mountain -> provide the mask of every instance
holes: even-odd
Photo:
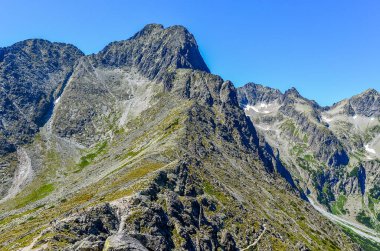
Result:
[[[57,94],[50,99],[50,110],[35,130],[27,133],[29,141],[13,143],[15,150],[2,153],[1,159],[5,165],[14,167],[8,187],[2,186],[3,198],[0,202],[0,250],[246,250],[257,247],[262,250],[360,250],[347,233],[315,210],[306,197],[303,185],[293,173],[293,167],[287,165],[286,155],[260,128],[261,124],[247,117],[241,106],[243,89],[236,90],[232,83],[210,73],[200,54],[194,36],[182,26],[163,27],[152,23],[127,40],[111,43],[98,53],[85,56],[74,48],[70,53],[70,70]],[[253,98],[246,92],[244,107],[250,106],[265,114],[280,110],[283,117],[301,115],[300,121],[317,121],[319,116],[308,108],[325,111],[315,103],[302,98],[295,89],[283,94],[273,89],[268,95],[259,90]],[[326,133],[317,122],[312,127],[306,125],[304,129],[322,133],[317,137],[310,137],[310,142],[331,141],[331,147],[325,151],[316,143],[313,149],[328,167],[337,167],[346,162],[348,153],[334,133]],[[30,71],[31,88],[39,88],[40,81],[34,82],[36,71]],[[40,115],[42,108],[33,103],[25,107]],[[50,81],[45,89],[52,90],[60,86],[58,81]],[[32,63],[45,65],[48,60],[36,56]],[[10,87],[17,88],[19,82],[9,82]],[[295,139],[299,137],[287,130],[285,133]],[[12,55],[23,53],[15,49]],[[374,243],[367,246],[378,247]]]
[[[356,115],[368,117],[380,117],[380,102],[379,93],[374,89],[369,89],[364,92],[349,99],[344,100],[335,104],[329,109],[336,112],[340,112],[347,115],[352,115],[352,116]]]
[[[360,94],[337,103],[330,107],[321,107],[315,101],[311,101],[301,96],[294,87],[283,94],[278,90],[253,83],[249,83],[237,90],[240,105],[251,119],[255,126],[265,137],[266,141],[276,150],[297,184],[312,198],[324,206],[326,210],[354,224],[360,223],[377,231],[380,231],[380,217],[378,195],[380,176],[380,114],[379,94],[375,89],[370,89]]]
[[[0,196],[4,194],[11,184],[13,174],[16,168],[15,164],[16,160],[15,154],[17,146],[31,142],[41,126],[43,126],[52,111],[54,104],[54,100],[59,97],[72,73],[75,62],[84,54],[73,46],[61,43],[52,43],[45,40],[33,39],[20,42],[5,48],[0,48],[0,157],[0,165],[1,169],[0,184]]]

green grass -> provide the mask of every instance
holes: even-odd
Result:
[[[347,200],[347,198],[343,195],[339,195],[338,199],[332,204],[331,209],[332,213],[336,215],[340,215],[348,213],[347,212],[345,208],[344,210],[344,206]]]
[[[298,144],[294,146],[291,150],[291,154],[295,155],[296,156],[300,156],[304,154],[305,152],[305,147],[302,145]]]
[[[365,251],[376,251],[380,250],[380,244],[377,243],[365,238],[360,236],[350,229],[346,227],[342,226],[341,226],[343,231],[350,237],[352,241],[356,243]]]
[[[374,187],[369,190],[370,196],[375,199],[379,200],[380,198],[380,185],[377,185],[377,183]]]
[[[378,203],[378,200],[375,199],[370,196],[368,196],[368,208],[373,212],[375,212],[375,204]]]
[[[90,153],[86,155],[81,157],[80,161],[78,164],[79,169],[78,169],[74,172],[80,172],[83,168],[87,166],[100,154],[101,154],[106,147],[107,146],[107,142],[101,142],[103,143],[99,143],[95,148],[95,151]]]
[[[350,177],[358,177],[359,171],[359,167],[357,166],[355,167],[350,171],[349,176]]]
[[[294,136],[296,132],[296,127],[293,121],[291,120],[286,120],[286,121],[282,123],[280,128],[289,132],[290,132],[290,134]]]
[[[128,158],[132,158],[136,156],[144,150],[146,148],[141,148],[140,150],[134,151],[133,150],[121,155],[117,157],[118,159],[123,160]]]
[[[217,189],[216,188],[216,187],[207,181],[206,180],[203,184],[203,186],[204,192],[212,196],[213,196],[219,201],[223,204],[226,205],[229,201],[228,197],[222,192]]]
[[[34,212],[43,207],[45,206],[43,205],[41,205],[37,207],[21,213],[20,214],[16,214],[8,216],[0,220],[0,226],[3,225],[10,223],[12,220],[17,219]]]
[[[308,139],[309,140],[307,135],[305,134],[303,138],[303,141],[306,145],[308,143]]]
[[[371,217],[367,216],[365,212],[366,211],[361,211],[357,214],[356,219],[357,221],[361,223],[370,228],[373,228],[373,225],[371,221]]]
[[[54,185],[52,184],[46,184],[33,191],[21,199],[17,205],[16,208],[21,208],[27,205],[28,204],[42,199],[49,195],[50,193],[54,191]]]

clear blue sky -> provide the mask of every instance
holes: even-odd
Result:
[[[316,100],[322,105],[327,105],[363,91],[368,88],[380,89],[380,1],[359,0],[283,0],[211,1],[201,0],[175,1],[79,0],[51,1],[45,0],[22,1],[16,0],[0,0],[1,14],[0,48],[28,38],[42,38],[54,41],[72,43],[88,54],[97,52],[111,41],[127,39],[148,23],[160,23],[166,26],[177,24],[185,25],[195,36],[205,59],[212,72],[232,81],[239,86],[251,81],[278,88],[283,91],[294,86],[307,98]]]

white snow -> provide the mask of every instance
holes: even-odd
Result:
[[[333,119],[332,118],[328,118],[324,116],[322,116],[322,120],[328,123],[332,121]]]
[[[246,111],[252,110],[256,112],[257,113],[268,114],[272,112],[274,112],[278,109],[278,105],[277,105],[274,103],[269,103],[267,104],[265,103],[261,103],[254,106],[250,105],[246,105],[244,109]]]
[[[354,118],[352,119],[356,119],[357,117],[357,115],[356,115],[352,117]]]
[[[256,127],[265,131],[271,130],[270,129],[270,127],[268,126],[262,126],[255,124],[255,128]]]
[[[369,153],[376,154],[376,152],[372,147],[371,149],[368,143],[366,146],[365,144],[365,150]]]
[[[268,107],[268,104],[262,103],[260,105],[261,108],[265,108]]]
[[[370,120],[372,121],[376,118],[373,117],[371,117]]]
[[[57,104],[59,101],[61,97],[58,97],[54,102],[54,104]]]

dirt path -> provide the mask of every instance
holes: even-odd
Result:
[[[248,249],[257,245],[259,241],[265,233],[267,229],[266,228],[265,223],[263,226],[263,230],[262,232],[256,240],[251,244],[244,248],[240,249],[241,251],[248,250],[250,250]]]
[[[29,245],[23,248],[19,249],[19,251],[30,251],[45,250],[49,247],[48,246],[47,244],[44,244],[35,249],[33,247],[44,233],[46,232],[44,231],[43,231],[35,237]]]

